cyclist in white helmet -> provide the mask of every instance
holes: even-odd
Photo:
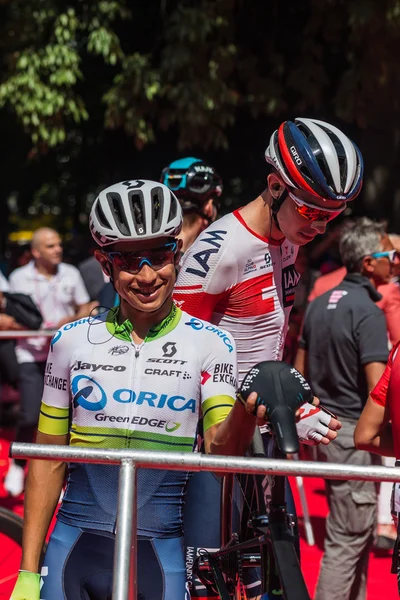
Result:
[[[235,344],[229,334],[199,319],[197,331],[191,327],[191,317],[176,307],[172,299],[180,248],[179,233],[183,219],[179,202],[165,185],[152,181],[134,180],[120,183],[105,189],[94,202],[90,214],[90,230],[99,247],[95,254],[103,269],[110,277],[120,298],[120,305],[101,314],[65,325],[54,335],[47,361],[37,443],[106,448],[130,448],[146,450],[173,450],[193,452],[199,413],[203,411],[206,449],[214,453],[241,454],[250,441],[256,421],[235,398],[236,368]],[[117,516],[118,467],[92,464],[71,464],[68,469],[68,484],[49,543],[40,576],[38,572],[40,552],[64,482],[65,465],[54,461],[31,461],[26,492],[22,564],[11,600],[78,600],[105,600],[111,597],[114,538]],[[144,600],[183,600],[188,598],[183,557],[181,513],[188,473],[176,471],[139,469],[138,478],[138,596]],[[223,367],[231,374],[230,378],[213,377]],[[252,410],[257,397],[255,393],[249,403]],[[265,407],[258,407],[258,417],[265,413]]]
[[[267,178],[267,187],[255,200],[212,224],[203,232],[184,255],[174,295],[176,303],[194,317],[194,326],[197,318],[204,318],[228,330],[237,343],[239,384],[251,365],[263,360],[281,360],[291,310],[299,277],[295,267],[298,246],[308,243],[318,234],[323,234],[329,221],[340,215],[361,190],[363,174],[363,159],[357,146],[339,129],[328,123],[314,119],[299,118],[294,121],[286,121],[272,134],[265,155],[266,161],[273,167]],[[185,536],[188,556],[195,556],[198,548],[218,548],[219,482],[210,474],[196,473],[190,481],[186,505]],[[340,424],[319,408],[308,407],[297,426],[300,439],[308,444],[328,443],[336,437]],[[192,598],[211,598],[198,581],[191,579]],[[256,581],[249,581],[247,593],[249,598],[257,596]],[[266,445],[271,437],[266,432],[264,439]],[[210,515],[216,519],[210,522]]]

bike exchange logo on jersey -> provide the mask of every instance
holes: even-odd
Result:
[[[216,363],[213,374],[213,382],[221,382],[226,383],[232,386],[236,389],[237,387],[237,382],[234,371],[234,365],[231,363]]]

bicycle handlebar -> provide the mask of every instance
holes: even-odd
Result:
[[[267,418],[271,425],[276,438],[279,449],[285,454],[298,452],[299,444],[296,426],[296,420],[295,413],[301,405],[307,402],[312,402],[313,396],[310,386],[304,377],[293,367],[283,362],[271,361],[264,361],[256,365],[246,374],[239,391],[239,395],[245,402],[252,391],[258,394],[256,406],[264,405],[267,410]]]

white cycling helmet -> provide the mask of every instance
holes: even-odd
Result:
[[[180,232],[182,225],[182,212],[178,199],[165,184],[148,180],[132,180],[115,184],[102,191],[92,205],[89,220],[90,231],[97,244],[102,247],[123,241],[134,241],[154,239],[166,236],[176,236]]]
[[[272,134],[269,145],[265,153],[265,157],[268,163],[272,164],[280,174],[287,185],[307,191],[321,198],[339,201],[350,201],[357,197],[361,190],[363,178],[363,159],[360,151],[355,143],[336,127],[326,122],[315,119],[303,118],[297,118],[293,121],[286,121]]]

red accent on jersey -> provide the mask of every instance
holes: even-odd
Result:
[[[208,372],[202,372],[201,375],[201,385],[204,385],[208,380],[211,376]]]
[[[400,354],[398,350],[400,346],[400,341],[393,348],[390,354],[386,368],[380,380],[371,393],[371,397],[374,402],[383,407],[387,406],[389,412],[388,417],[392,423],[393,436],[395,455],[397,459],[400,459]]]
[[[294,292],[299,277],[294,265],[298,249],[284,238],[281,243],[271,242],[251,231],[238,210],[218,220],[204,231],[184,255],[173,297],[184,310],[195,317],[207,320],[229,332],[236,341],[239,372],[239,383],[248,370],[257,363],[266,360],[281,360],[291,307],[294,299]]]
[[[386,406],[388,388],[391,375],[394,357],[397,353],[400,343],[399,341],[392,349],[389,355],[387,365],[385,370],[380,379],[370,394],[373,401],[377,404],[381,406]]]
[[[222,314],[232,317],[239,318],[256,316],[266,314],[274,311],[275,308],[274,297],[268,297],[268,292],[273,284],[273,273],[265,273],[265,274],[250,280],[239,283],[233,286],[228,293],[223,294],[215,306],[215,313]]]
[[[259,235],[250,228],[246,223],[240,213],[240,209],[236,209],[233,213],[233,214],[240,222],[251,234],[259,239],[264,242],[271,245],[277,246],[281,246],[285,239],[286,238],[282,238],[281,240],[275,240],[267,238],[263,238],[265,237]]]

